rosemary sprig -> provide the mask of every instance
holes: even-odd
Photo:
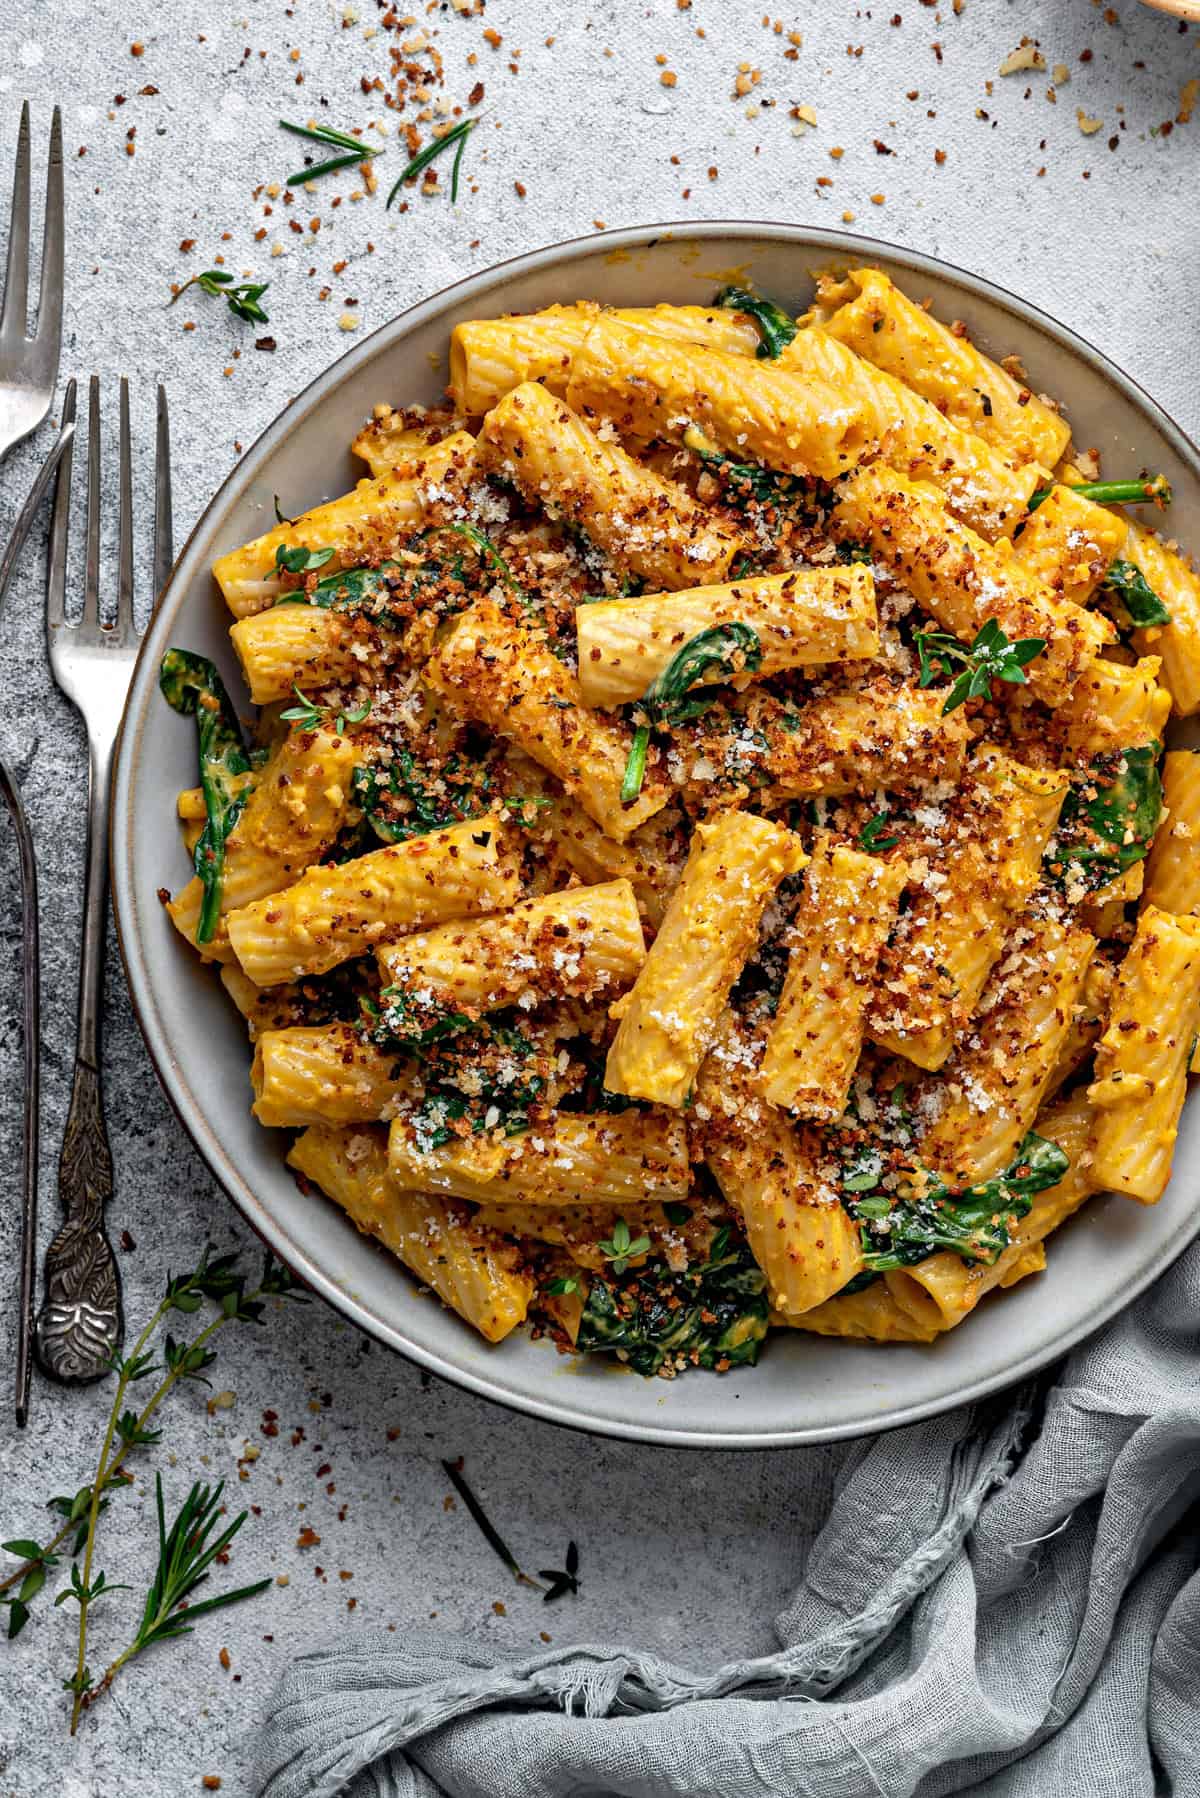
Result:
[[[311,168],[302,169],[286,178],[286,185],[292,187],[305,185],[322,177],[348,167],[359,165],[380,153],[377,147],[365,144],[359,139],[324,125],[302,126],[280,119],[279,124],[286,132],[329,146],[339,148],[343,153]]]
[[[477,117],[468,117],[461,120],[441,136],[434,139],[414,156],[400,175],[389,193],[385,209],[390,209],[401,188],[412,181],[452,144],[457,144],[451,178],[451,202],[457,202],[460,164],[467,137],[478,122]]]
[[[6,1545],[10,1552],[26,1555],[23,1563],[0,1584],[0,1596],[19,1586],[16,1600],[3,1600],[10,1605],[10,1636],[17,1634],[28,1614],[28,1606],[68,1538],[73,1538],[71,1580],[59,1602],[74,1600],[79,1606],[79,1640],[75,1671],[63,1685],[75,1694],[70,1733],[75,1734],[84,1701],[93,1684],[86,1657],[89,1614],[94,1600],[117,1589],[98,1571],[93,1574],[98,1520],[108,1505],[108,1493],[132,1481],[123,1464],[134,1448],[156,1444],[161,1433],[148,1427],[171,1390],[186,1379],[208,1385],[205,1372],[215,1357],[210,1343],[225,1326],[234,1322],[261,1323],[268,1297],[301,1298],[298,1284],[288,1270],[268,1256],[257,1285],[249,1290],[232,1254],[212,1256],[207,1248],[194,1270],[168,1280],[165,1292],[127,1356],[113,1356],[112,1367],[118,1379],[93,1480],[72,1496],[58,1495],[47,1502],[65,1521],[45,1546],[21,1538]],[[218,1314],[190,1341],[178,1342],[167,1333],[160,1363],[150,1345],[157,1330],[173,1312],[194,1316],[206,1302],[218,1305]],[[158,1382],[140,1412],[125,1408],[130,1387],[156,1374]],[[31,1572],[43,1576],[30,1587]]]
[[[271,283],[235,282],[234,277],[229,271],[216,269],[201,272],[186,280],[171,297],[168,306],[173,306],[191,286],[197,286],[205,293],[225,300],[231,313],[241,321],[255,323],[269,323],[269,318],[259,301]]]
[[[119,1670],[154,1644],[191,1633],[197,1617],[257,1595],[271,1585],[269,1578],[191,1604],[190,1595],[206,1582],[211,1564],[226,1551],[250,1513],[244,1510],[214,1538],[212,1534],[222,1514],[223,1481],[212,1488],[201,1482],[194,1483],[169,1530],[166,1526],[161,1475],[155,1474],[158,1539],[158,1559],[137,1632],[128,1646],[113,1660],[98,1683],[79,1692],[79,1702],[89,1707],[110,1687]],[[76,1680],[64,1682],[68,1689],[77,1690]]]

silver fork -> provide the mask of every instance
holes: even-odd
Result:
[[[52,121],[47,177],[41,274],[36,326],[31,335],[28,330],[30,222],[30,115],[28,101],[22,108],[15,167],[3,307],[0,313],[0,459],[41,424],[49,412],[57,381],[62,332],[64,229],[62,132],[59,108],[55,108]]]
[[[101,1009],[108,880],[107,855],[112,755],[141,636],[134,619],[132,472],[128,382],[120,381],[118,579],[115,623],[102,625],[99,612],[100,450],[100,382],[94,375],[89,388],[85,585],[82,617],[77,624],[66,619],[65,600],[72,457],[69,448],[60,467],[52,522],[47,593],[47,633],[50,663],[56,682],[85,719],[89,750],[88,816],[76,1054],[72,1092],[59,1167],[59,1195],[66,1216],[46,1255],[46,1297],[37,1321],[36,1352],[43,1371],[63,1381],[80,1382],[103,1376],[122,1338],[119,1277],[103,1219],[114,1178],[102,1105],[100,1067]],[[154,570],[156,597],[169,572],[171,553],[168,421],[165,394],[158,388]]]

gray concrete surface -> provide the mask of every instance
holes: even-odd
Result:
[[[0,179],[6,190],[21,98],[32,99],[40,152],[55,99],[63,103],[68,151],[68,292],[63,374],[134,375],[138,496],[148,528],[153,377],[170,386],[180,536],[246,445],[303,383],[345,349],[344,315],[368,329],[462,273],[556,238],[647,220],[713,217],[839,222],[944,256],[1022,292],[1111,353],[1192,431],[1196,430],[1195,201],[1200,117],[1164,132],[1200,62],[1196,36],[1126,0],[1105,14],[1088,0],[966,0],[965,6],[811,0],[772,29],[752,0],[561,3],[491,0],[484,18],[437,5],[397,32],[373,0],[250,4],[246,18],[199,0],[154,8],[102,0],[10,0],[0,11]],[[420,1375],[316,1305],[226,1337],[214,1382],[233,1402],[210,1414],[200,1393],[171,1403],[159,1464],[177,1495],[192,1478],[225,1476],[254,1507],[228,1577],[268,1573],[288,1582],[134,1667],[70,1743],[59,1680],[70,1668],[73,1614],[42,1601],[18,1642],[0,1644],[0,1793],[5,1798],[175,1798],[212,1775],[242,1794],[265,1690],[292,1653],[326,1632],[429,1619],[523,1650],[539,1634],[630,1637],[698,1663],[769,1646],[771,1619],[820,1524],[843,1452],[699,1455],[607,1443],[524,1420]],[[53,1176],[72,1050],[84,753],[78,723],[47,679],[40,629],[42,543],[36,542],[0,620],[0,745],[21,771],[40,852],[45,936],[45,1233],[55,1217]],[[361,89],[417,31],[434,35],[453,103],[483,81],[485,121],[468,147],[458,207],[443,192],[397,217],[336,178],[290,208],[253,193],[298,165],[276,119],[319,116],[340,127],[395,117]],[[163,1101],[128,1006],[114,950],[108,974],[107,1101],[120,1185],[112,1222],[133,1240],[120,1256],[130,1317],[137,1320],[207,1238],[250,1245]],[[0,1407],[0,1537],[43,1532],[43,1499],[88,1477],[104,1401],[99,1390],[64,1395],[39,1385],[23,1437]],[[450,1508],[440,1458],[460,1455],[497,1523],[529,1566],[558,1564],[570,1536],[582,1550],[582,1595],[550,1609],[509,1581],[461,1510]],[[1,1169],[15,1166],[18,1050],[14,855],[0,830]],[[170,286],[221,254],[235,272],[270,280],[270,326],[248,329],[202,295],[165,310]],[[149,1576],[150,1516],[141,1484],[114,1502],[100,1561],[111,1580]],[[50,434],[45,430],[0,470],[0,533],[6,530]],[[95,1667],[124,1639],[136,1593],[96,1611]],[[1039,40],[1047,72],[997,73],[1024,34]],[[0,1266],[15,1254],[15,1194],[9,1178],[0,1199]],[[0,1371],[11,1368],[12,1313],[0,1304]],[[391,137],[378,176],[394,180],[403,154]],[[740,64],[762,73],[746,97],[732,97]],[[815,128],[789,117],[792,106],[813,107]],[[306,1525],[321,1543],[296,1547]]]

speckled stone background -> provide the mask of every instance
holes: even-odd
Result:
[[[54,100],[63,105],[68,169],[68,282],[63,374],[132,375],[147,574],[153,378],[168,383],[174,423],[177,541],[236,459],[296,390],[346,348],[345,327],[366,331],[458,276],[545,241],[636,222],[707,217],[841,223],[946,257],[1021,292],[1111,353],[1182,422],[1196,431],[1196,184],[1200,118],[1187,119],[1200,61],[1196,35],[1128,0],[941,1],[810,0],[776,21],[754,0],[489,1],[485,16],[434,3],[406,25],[370,0],[258,0],[244,17],[201,0],[153,6],[104,0],[8,0],[0,10],[0,182],[6,192],[21,100],[33,100],[39,162]],[[801,1567],[845,1450],[702,1456],[591,1439],[517,1417],[418,1373],[315,1304],[226,1335],[215,1374],[224,1409],[189,1391],[171,1402],[159,1464],[176,1496],[195,1477],[226,1478],[253,1511],[227,1577],[276,1576],[277,1588],[136,1665],[70,1743],[60,1679],[70,1668],[73,1614],[41,1601],[19,1641],[0,1645],[1,1798],[176,1798],[219,1776],[222,1792],[246,1793],[251,1741],[268,1687],[292,1653],[326,1632],[430,1619],[522,1651],[550,1634],[631,1639],[696,1662],[768,1648],[771,1616]],[[73,1047],[84,758],[80,725],[47,678],[40,625],[43,544],[35,539],[0,622],[0,746],[20,771],[40,854],[45,936],[43,1237],[55,1219],[54,1175]],[[119,1191],[112,1210],[130,1318],[137,1321],[208,1238],[252,1247],[163,1100],[130,1012],[114,946],[108,969],[106,1082]],[[445,68],[429,98],[463,106],[477,81],[485,87],[457,208],[444,190],[391,214],[342,175],[288,206],[261,190],[299,165],[278,117],[390,125],[378,178],[390,185],[404,156],[374,76],[391,92],[390,53],[429,66],[426,35]],[[100,1389],[62,1394],[39,1383],[23,1437],[0,1408],[0,1537],[45,1533],[44,1499],[89,1477],[105,1401]],[[15,859],[7,831],[0,832],[0,1170],[0,1266],[15,1256],[18,1054]],[[551,1609],[509,1580],[450,1493],[440,1460],[459,1456],[497,1523],[527,1566],[558,1565],[571,1536],[582,1549],[582,1594]],[[270,280],[268,327],[247,328],[195,291],[168,311],[169,286],[221,257],[236,274]],[[150,1516],[142,1482],[113,1502],[99,1565],[136,1587],[150,1572]],[[6,531],[50,437],[48,427],[0,468],[0,532]],[[93,1667],[126,1641],[137,1592],[97,1609]],[[1046,67],[998,74],[1023,37],[1037,40]],[[0,1306],[0,1369],[10,1377],[13,1279]]]

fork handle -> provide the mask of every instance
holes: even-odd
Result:
[[[103,1113],[100,1072],[100,1026],[107,905],[107,850],[113,741],[111,736],[100,738],[89,732],[89,789],[76,1057],[71,1099],[59,1165],[59,1196],[66,1216],[46,1256],[46,1296],[37,1322],[37,1359],[45,1372],[61,1381],[80,1382],[102,1377],[122,1339],[119,1275],[104,1224],[104,1211],[113,1189],[113,1165]]]

